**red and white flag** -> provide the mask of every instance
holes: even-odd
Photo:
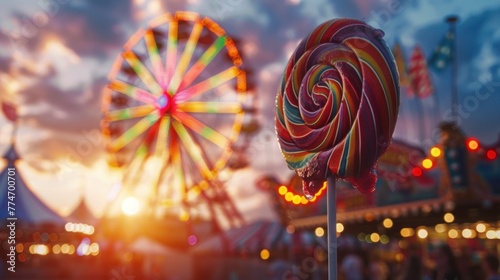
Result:
[[[425,98],[431,95],[434,91],[430,75],[428,68],[426,59],[423,52],[417,44],[413,50],[410,57],[409,68],[409,74],[412,85],[414,90],[414,94],[418,97]]]

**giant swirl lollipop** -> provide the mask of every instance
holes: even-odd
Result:
[[[383,154],[390,143],[397,119],[399,102],[399,89],[397,69],[392,55],[382,38],[384,33],[367,25],[361,21],[350,19],[339,19],[326,22],[319,26],[301,42],[288,62],[276,100],[276,129],[281,149],[288,166],[296,171],[303,180],[304,192],[306,196],[314,196],[328,176],[346,179],[364,193],[373,191],[376,180],[374,166],[378,158]]]
[[[398,73],[394,59],[382,37],[384,33],[367,25],[361,21],[350,19],[336,19],[321,24],[301,42],[289,60],[276,98],[276,130],[283,155],[289,167],[294,170],[303,180],[303,189],[306,196],[312,197],[328,178],[328,198],[329,228],[334,232],[335,208],[329,205],[335,204],[335,178],[342,178],[347,180],[365,194],[374,190],[377,177],[374,168],[376,161],[385,151],[390,143],[398,115],[399,95]],[[329,235],[330,245],[336,239],[335,232]],[[335,273],[330,265],[330,278]],[[330,254],[330,260],[335,255]]]

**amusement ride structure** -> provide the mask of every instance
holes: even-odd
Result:
[[[122,199],[128,195],[141,193],[146,195],[145,200],[154,213],[175,211],[183,221],[188,221],[191,214],[209,212],[214,222],[222,216],[233,226],[243,223],[241,216],[227,194],[218,175],[226,166],[246,119],[244,114],[254,110],[248,103],[246,71],[242,68],[242,58],[235,43],[216,22],[207,17],[202,18],[196,13],[178,12],[172,15],[166,14],[151,21],[147,27],[136,32],[123,47],[123,51],[116,59],[108,77],[110,82],[104,93],[102,130],[106,138],[111,165],[123,168],[123,180],[120,194]],[[199,205],[209,211],[199,211]]]

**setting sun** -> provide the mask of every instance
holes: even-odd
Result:
[[[121,210],[122,208],[123,213],[129,216],[132,216],[138,213],[140,209],[140,203],[136,198],[132,197],[126,197],[128,198],[124,199],[121,205]]]

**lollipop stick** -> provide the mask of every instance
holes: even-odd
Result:
[[[327,178],[327,211],[328,243],[328,280],[337,280],[337,242],[336,219],[336,198],[335,179],[332,175]]]

